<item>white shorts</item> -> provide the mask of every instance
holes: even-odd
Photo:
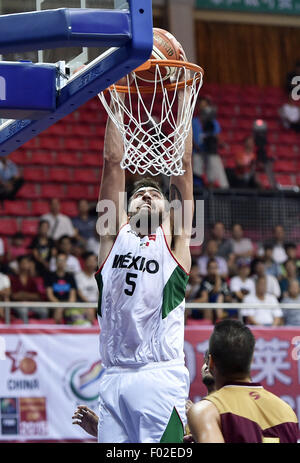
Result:
[[[111,367],[107,368],[101,379],[100,387],[99,406],[98,443],[139,443],[182,442],[184,427],[186,423],[185,403],[188,396],[190,382],[188,369],[181,362],[173,361],[153,363],[137,368]]]

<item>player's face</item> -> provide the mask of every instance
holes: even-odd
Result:
[[[157,213],[163,213],[165,209],[165,201],[163,196],[161,192],[160,192],[154,188],[150,187],[142,187],[134,194],[130,202],[129,209],[130,214],[134,215],[138,213],[144,213],[148,214]]]

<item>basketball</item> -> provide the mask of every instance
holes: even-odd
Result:
[[[153,28],[153,49],[151,59],[168,60],[180,60],[182,54],[184,57],[184,52],[182,46],[172,34],[165,30],[158,28]],[[146,71],[136,72],[136,76],[141,80],[145,82],[155,82],[155,67]],[[175,75],[177,68],[165,67],[161,69],[160,67],[164,81]]]

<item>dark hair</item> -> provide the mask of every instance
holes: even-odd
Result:
[[[226,378],[234,378],[241,374],[248,375],[250,372],[251,365],[255,344],[255,339],[252,333],[248,327],[240,321],[231,319],[226,319],[216,324],[209,341],[209,352],[219,373]]]
[[[274,245],[271,243],[267,243],[265,244],[264,244],[263,248],[265,251],[268,250],[272,250],[274,249]]]
[[[70,236],[66,235],[62,235],[58,240],[58,246],[61,245],[62,241],[67,238],[68,239],[69,239],[72,244],[72,238]]]
[[[89,252],[86,252],[81,256],[84,261],[86,261],[89,257],[94,256],[98,257],[92,252],[88,251]]]
[[[16,232],[12,237],[12,239],[24,239],[24,234],[21,232]]]
[[[295,243],[293,242],[286,242],[284,246],[286,252],[289,248],[297,249],[297,247]]]
[[[207,267],[208,268],[211,263],[218,263],[216,259],[212,258],[211,258],[209,259],[208,259],[206,268]]]
[[[32,256],[29,254],[25,254],[18,256],[16,260],[17,260],[18,264],[19,263],[23,260],[25,259],[30,260],[32,260]]]
[[[49,227],[50,224],[48,220],[41,219],[43,220],[40,220],[38,224],[38,228],[39,228],[45,223],[47,223]]]
[[[159,183],[153,179],[149,177],[134,182],[132,186],[128,188],[128,201],[129,203],[132,197],[140,188],[144,188],[151,187],[157,190],[165,197],[163,192]]]

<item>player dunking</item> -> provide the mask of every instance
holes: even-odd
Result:
[[[191,262],[189,247],[193,210],[193,182],[191,161],[192,149],[192,134],[190,129],[186,142],[183,163],[184,175],[170,178],[170,200],[179,199],[182,205],[181,213],[184,218],[184,226],[180,234],[175,233],[171,214],[167,211],[165,198],[158,184],[151,179],[144,179],[136,184],[128,205],[128,215],[125,211],[124,193],[125,189],[125,175],[120,165],[123,153],[123,146],[120,134],[112,121],[108,118],[105,136],[103,173],[98,201],[109,200],[116,206],[116,229],[98,229],[100,236],[99,270],[96,275],[99,291],[98,320],[101,328],[100,339],[101,360],[107,369],[101,379],[98,436],[98,442],[138,443],[183,442],[185,419],[185,404],[189,388],[189,375],[184,363],[183,345],[184,337],[184,298]],[[181,92],[177,95],[179,109],[184,103]]]

